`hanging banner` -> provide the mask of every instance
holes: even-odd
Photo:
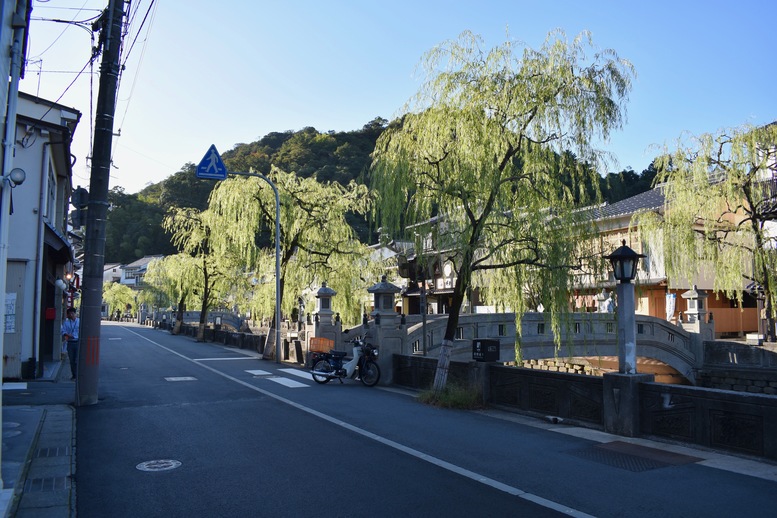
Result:
[[[671,321],[674,315],[676,307],[676,294],[672,293],[668,293],[666,296],[666,320]]]

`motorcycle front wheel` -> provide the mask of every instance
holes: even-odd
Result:
[[[362,382],[365,386],[371,387],[377,384],[380,378],[380,370],[377,364],[369,359],[360,369],[360,378]]]
[[[320,384],[325,384],[329,382],[332,378],[327,376],[316,374],[318,372],[333,373],[334,371],[333,367],[325,360],[318,360],[314,365],[312,371],[312,376],[313,380]]]

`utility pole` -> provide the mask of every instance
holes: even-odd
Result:
[[[108,8],[104,11],[100,21],[102,26],[103,58],[101,63],[99,88],[96,111],[90,184],[90,197],[88,205],[85,236],[84,274],[82,293],[80,341],[76,387],[76,402],[78,406],[98,404],[98,392],[102,290],[104,266],[105,236],[115,108],[118,82],[125,0],[110,0]]]

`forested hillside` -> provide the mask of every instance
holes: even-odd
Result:
[[[264,173],[269,172],[271,164],[305,178],[314,176],[321,182],[337,181],[344,185],[353,180],[363,184],[377,139],[389,121],[378,117],[356,131],[322,133],[309,126],[298,131],[273,132],[252,143],[242,143],[223,153],[222,157],[228,170],[246,172],[250,169]],[[128,194],[120,187],[114,187],[109,194],[110,207],[106,232],[106,263],[129,263],[146,255],[175,253],[168,234],[162,229],[162,219],[171,207],[188,207],[203,209],[207,207],[208,197],[215,183],[210,180],[201,180],[196,177],[196,163],[187,163],[177,172],[160,182],[149,186],[136,194]],[[652,165],[641,173],[630,170],[609,174],[601,179],[601,189],[604,200],[612,203],[650,189],[655,173]],[[366,219],[354,216],[347,219],[363,242],[371,243],[375,241]]]

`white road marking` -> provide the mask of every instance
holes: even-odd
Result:
[[[592,516],[580,511],[543,498],[461,467],[429,455],[338,419],[253,385],[249,383],[219,371],[205,364],[197,362],[174,350],[160,344],[134,331],[128,329],[126,330],[158,347],[238,384],[302,411],[322,419],[333,424],[434,465],[493,488],[557,511],[569,516],[581,518],[593,518]],[[283,379],[281,378],[267,378],[271,379]]]
[[[312,380],[311,374],[309,371],[291,368],[283,368],[278,370],[279,371],[296,376],[309,380]]]
[[[237,360],[254,360],[255,358],[248,356],[242,357],[223,357],[205,358],[201,358],[193,359],[191,360],[197,362],[208,361],[214,361]]]
[[[182,376],[184,377],[165,377],[164,379],[167,381],[171,382],[190,381],[197,381],[197,377],[186,376]]]
[[[119,337],[118,337],[112,337],[107,339],[110,341],[119,341],[123,339]]]
[[[267,379],[290,388],[304,388],[308,387],[308,385],[298,382],[294,380],[282,377],[269,377],[265,379]]]
[[[262,370],[246,370],[245,372],[255,376],[267,376],[272,374],[268,371]]]

